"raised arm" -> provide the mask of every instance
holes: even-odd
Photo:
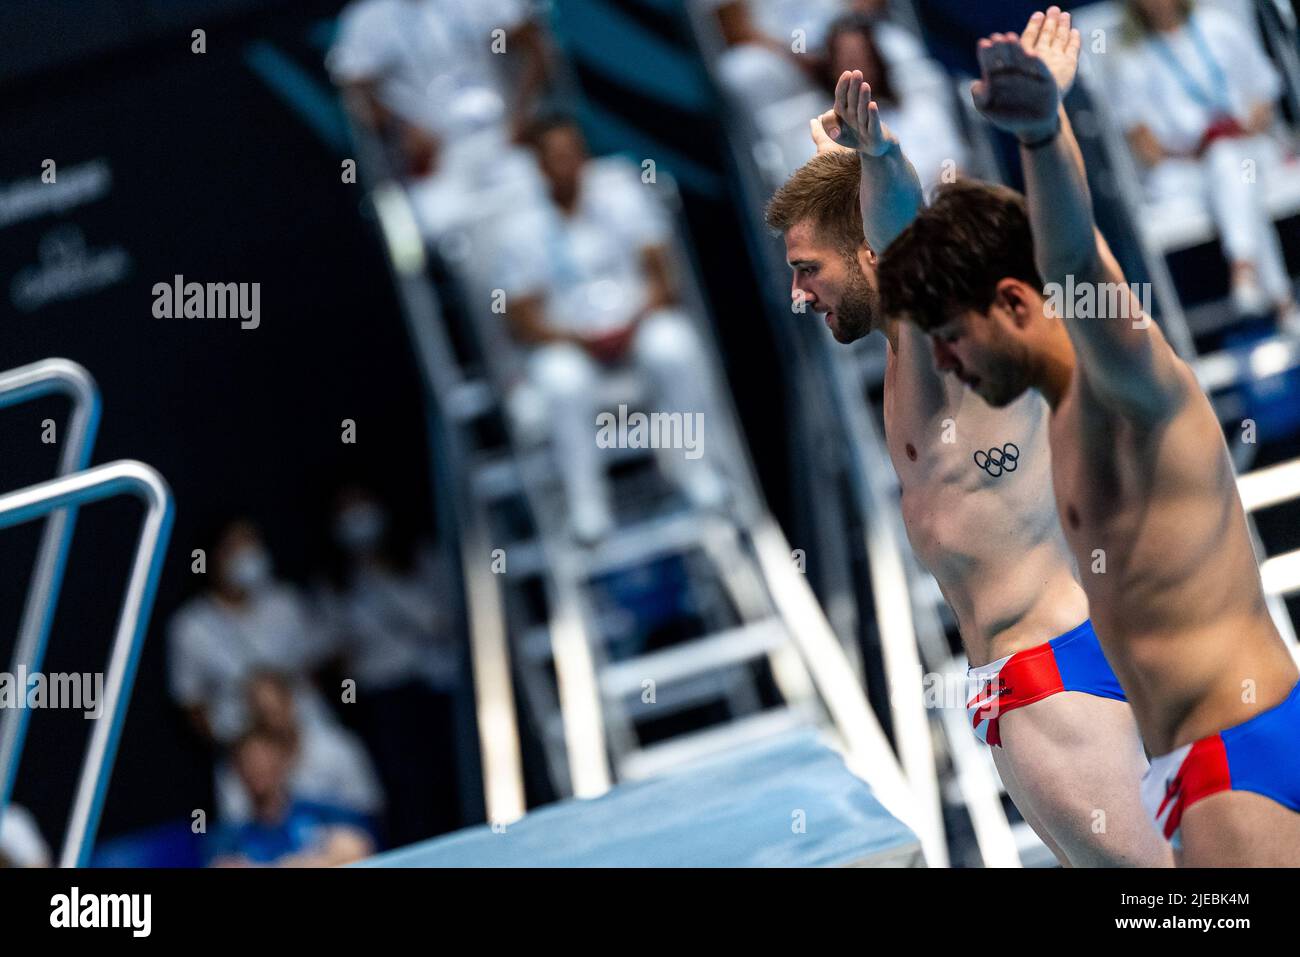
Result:
[[[1020,143],[1038,266],[1046,282],[1054,282],[1068,274],[1077,276],[1092,265],[1098,250],[1086,174],[1077,145],[1062,108],[1060,86],[1036,47],[1041,44],[1049,48],[1061,39],[1056,29],[1064,19],[1066,43],[1073,47],[1073,56],[1064,62],[1071,75],[1077,66],[1078,32],[1068,29],[1068,16],[1049,15],[1038,29],[1036,42],[1013,33],[997,33],[979,41],[977,53],[983,76],[972,85],[972,96],[977,109],[994,124],[1016,136]]]
[[[1079,366],[1096,394],[1145,415],[1161,415],[1171,409],[1182,387],[1172,364],[1173,354],[1157,327],[1146,317],[1103,238],[1096,229],[1082,156],[1060,103],[1066,74],[1072,79],[1077,66],[1080,35],[1069,27],[1069,16],[1053,6],[1043,18],[1032,20],[1033,35],[995,34],[980,42],[977,53],[983,77],[971,87],[976,108],[993,124],[1015,135],[1020,141],[1036,264],[1045,283],[1066,287],[1071,277],[1076,290],[1091,285],[1097,307],[1086,318],[1076,316],[1066,301],[1063,317],[1078,355]]]
[[[920,181],[913,167],[904,154],[898,140],[879,117],[879,108],[861,71],[842,72],[836,87],[834,107],[811,121],[812,135],[819,152],[836,149],[848,149],[857,151],[861,165],[860,200],[865,239],[878,256],[912,221],[924,203]]]

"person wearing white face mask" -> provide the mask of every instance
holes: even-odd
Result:
[[[308,606],[293,588],[275,579],[270,555],[255,525],[244,518],[223,524],[207,551],[209,586],[175,612],[168,626],[169,690],[174,700],[185,710],[198,734],[218,749],[226,748],[250,727],[247,681],[258,672],[273,671],[291,676],[299,721],[344,735],[309,676],[333,653],[324,630],[312,620]],[[218,768],[218,814],[238,811],[225,797],[230,775],[221,763]]]
[[[335,502],[331,530],[335,551],[327,586],[321,590],[321,603],[345,660],[345,675],[357,681],[358,725],[388,795],[387,836],[393,846],[408,843],[457,827],[460,822],[453,726],[453,692],[459,682],[463,659],[459,641],[442,610],[445,582],[431,549],[418,549],[392,522],[376,495],[355,486],[342,491]]]
[[[331,649],[313,627],[307,607],[293,589],[275,579],[270,556],[255,525],[241,518],[225,525],[208,552],[210,587],[180,608],[169,623],[169,680],[172,696],[188,713],[200,734],[219,744],[230,744],[245,730],[248,722],[245,687],[248,677],[260,670],[275,670],[297,675],[296,692],[304,720],[330,720],[325,705],[306,677],[328,657]]]

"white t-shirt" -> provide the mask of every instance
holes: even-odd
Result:
[[[644,304],[647,292],[642,255],[645,248],[666,244],[671,234],[671,222],[651,183],[642,182],[638,167],[619,156],[590,160],[583,171],[578,202],[572,215],[565,216],[549,199],[527,215],[502,222],[498,242],[499,270],[507,296],[546,295],[546,321],[555,328],[592,333],[617,329],[627,324]]]
[[[215,739],[229,744],[245,730],[248,718],[246,681],[257,671],[264,670],[302,676],[295,684],[295,697],[301,722],[332,722],[327,705],[304,677],[326,659],[333,650],[324,630],[310,619],[306,606],[291,587],[275,584],[249,597],[247,607],[238,611],[220,605],[206,594],[191,600],[175,613],[169,625],[169,685],[172,696],[181,706],[204,706]]]
[[[381,814],[386,801],[380,782],[364,746],[356,735],[341,727],[305,723],[299,731],[299,750],[289,776],[288,789],[293,797],[370,816]],[[219,817],[226,822],[241,822],[251,818],[252,804],[240,778],[229,761],[223,760],[218,766],[216,781]]]
[[[1182,152],[1195,148],[1213,119],[1215,98],[1223,97],[1223,106],[1240,122],[1244,122],[1254,104],[1275,102],[1281,87],[1279,75],[1251,31],[1220,10],[1198,9],[1174,32],[1158,34],[1184,72],[1176,72],[1150,36],[1135,46],[1129,45],[1117,51],[1113,88],[1118,94],[1111,102],[1125,131],[1144,124],[1167,151]],[[1194,23],[1222,77],[1223,90],[1215,72],[1203,54],[1189,26]],[[1199,97],[1185,88],[1184,73],[1201,93]]]
[[[384,105],[410,122],[439,135],[453,138],[502,121],[506,109],[498,56],[492,53],[493,30],[512,31],[528,19],[528,10],[522,0],[358,0],[347,7],[340,18],[338,36],[327,57],[327,66],[337,85],[369,81],[378,83],[378,94]]]
[[[820,52],[824,46],[830,24],[837,18],[847,12],[844,0],[751,0],[751,9],[756,23],[766,35],[784,43],[788,46],[794,43],[797,37],[796,31],[800,31],[807,50]]]
[[[451,689],[459,680],[461,658],[459,646],[441,610],[445,585],[434,557],[427,552],[419,555],[416,566],[409,575],[399,576],[377,569],[363,568],[349,588],[342,594],[324,592],[321,601],[334,624],[341,648],[347,657],[348,675],[356,679],[359,691],[391,689],[413,679],[423,680],[436,689]]]

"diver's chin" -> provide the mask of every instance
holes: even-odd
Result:
[[[1018,390],[1004,386],[999,387],[984,380],[979,380],[972,388],[988,405],[994,408],[1004,408],[1015,402],[1027,390],[1023,389]]]
[[[864,337],[872,331],[871,326],[858,323],[846,325],[840,321],[841,317],[833,312],[826,313],[826,323],[833,337],[838,343],[848,345]]]

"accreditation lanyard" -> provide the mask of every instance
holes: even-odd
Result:
[[[1203,88],[1177,58],[1163,37],[1153,37],[1151,41],[1153,46],[1188,95],[1216,115],[1231,115],[1231,108],[1228,100],[1226,75],[1212,55],[1194,17],[1188,17],[1186,28],[1208,72],[1211,86],[1223,99],[1218,98]]]

